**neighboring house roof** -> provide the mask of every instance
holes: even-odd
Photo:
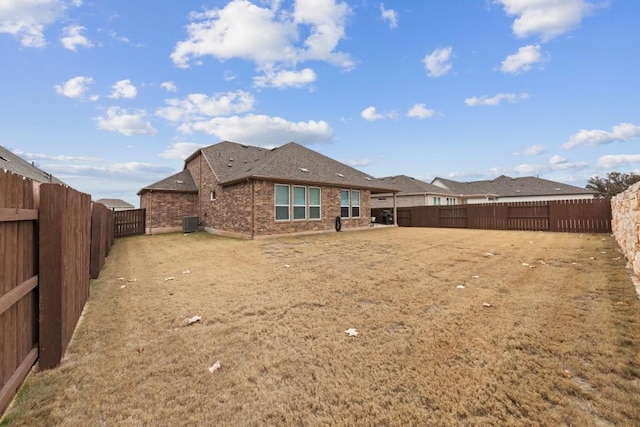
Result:
[[[33,164],[23,159],[0,145],[0,167],[14,173],[41,183],[52,183],[65,185],[65,183],[48,173],[40,169]]]
[[[137,193],[139,195],[147,191],[170,191],[192,193],[197,193],[198,189],[192,176],[191,172],[187,169],[182,171],[143,188]]]
[[[385,186],[380,180],[353,168],[293,142],[284,145],[273,149],[268,149],[225,141],[197,151],[185,161],[185,164],[201,152],[216,175],[221,185],[227,185],[250,179],[262,179],[324,184],[368,189],[375,193],[396,191],[393,187]]]
[[[94,203],[100,203],[104,205],[108,208],[111,209],[132,209],[135,207],[129,203],[125,201],[120,199],[115,199],[103,198],[98,200]]]
[[[397,189],[400,195],[430,194],[441,195],[452,195],[453,193],[448,189],[438,186],[404,175],[397,175],[388,177],[380,178],[381,183],[387,186],[391,186]]]
[[[590,195],[595,193],[591,190],[536,177],[523,177],[513,178],[503,175],[491,180],[475,181],[466,183],[462,183],[441,178],[435,178],[448,187],[452,192],[466,195],[475,194],[491,194],[503,197],[547,196],[554,195]]]

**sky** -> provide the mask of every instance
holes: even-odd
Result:
[[[271,148],[294,141],[376,177],[407,175],[430,183],[436,176],[462,181],[492,179],[501,176],[534,176],[583,187],[594,176],[605,177],[608,172],[640,173],[640,1],[632,0],[273,0],[194,1],[0,0],[0,89],[0,144],[80,191],[91,194],[94,199],[119,198],[139,207],[138,190],[184,169],[184,159],[198,149],[224,140]]]

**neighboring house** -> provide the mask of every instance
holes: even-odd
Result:
[[[135,209],[133,205],[127,202],[120,199],[114,199],[104,198],[96,201],[95,203],[100,203],[104,205],[109,209],[113,211],[118,211]]]
[[[378,180],[360,171],[292,142],[274,149],[268,149],[225,141],[199,150],[186,159],[183,171],[144,188],[138,192],[141,208],[145,208],[147,233],[180,231],[185,217],[197,217],[201,228],[213,233],[248,238],[285,234],[319,232],[334,230],[338,221],[342,230],[370,227],[370,202],[372,194],[393,193],[397,190],[386,186]]]
[[[527,177],[513,178],[503,175],[492,180],[461,182],[443,178],[435,178],[430,184],[404,175],[380,179],[382,183],[395,187],[398,191],[396,195],[396,203],[398,207],[445,205],[510,202],[562,200],[575,199],[593,199],[595,194],[590,190],[535,177]],[[391,208],[393,200],[385,194],[380,194],[373,197],[371,203],[373,208]]]
[[[514,178],[502,175],[492,180],[487,180],[467,182],[459,182],[442,178],[434,178],[432,184],[448,190],[455,194],[460,194],[467,204],[494,202],[552,201],[557,200],[594,199],[595,193],[591,190],[531,176]]]
[[[381,178],[380,181],[384,185],[397,190],[395,203],[397,207],[427,206],[439,204],[459,204],[460,202],[450,191],[441,187],[404,175],[398,175],[389,177]],[[394,193],[384,193],[372,196],[371,203],[371,208],[392,208],[394,201]]]
[[[31,163],[23,159],[0,145],[0,168],[7,170],[40,183],[52,183],[65,185],[65,183],[48,173],[40,169],[32,162]]]

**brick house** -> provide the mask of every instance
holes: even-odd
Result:
[[[139,190],[140,207],[146,209],[147,234],[181,230],[184,216],[194,216],[198,218],[200,228],[213,233],[235,237],[252,238],[275,235],[323,232],[339,229],[355,229],[369,227],[371,223],[370,208],[371,195],[380,193],[395,194],[395,189],[364,173],[293,142],[273,149],[268,149],[225,141],[198,150],[186,159],[183,171]]]

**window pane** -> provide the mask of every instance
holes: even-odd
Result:
[[[306,217],[306,209],[303,205],[302,207],[294,207],[294,219],[305,219]]]
[[[276,196],[275,194],[276,200],[276,205],[288,205],[289,203],[289,187],[285,185],[276,185],[275,188]]]
[[[309,202],[310,206],[320,206],[320,188],[309,188]]]
[[[352,207],[352,217],[359,217],[360,215],[360,208],[358,207]]]
[[[289,218],[289,210],[288,206],[277,206],[276,209],[276,220],[288,220]]]
[[[320,219],[320,208],[319,206],[317,207],[310,207],[309,210],[309,215],[310,219]]]
[[[352,200],[352,206],[360,206],[360,191],[354,190],[353,190],[351,194]]]
[[[304,187],[300,187],[296,186],[295,188],[294,186],[294,206],[302,206],[306,205],[306,188]]]
[[[346,218],[350,217],[349,216],[349,207],[347,206],[345,207],[341,207],[341,217]]]
[[[341,206],[349,206],[349,191],[347,190],[341,190],[340,201],[341,199]]]

